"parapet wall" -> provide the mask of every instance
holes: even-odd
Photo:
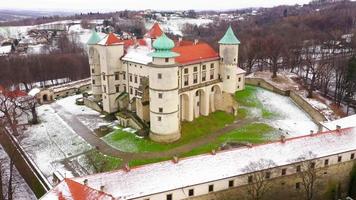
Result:
[[[295,103],[297,105],[305,111],[313,120],[316,123],[320,126],[320,122],[327,121],[326,117],[315,108],[311,105],[302,97],[296,92],[292,90],[284,90],[277,87],[265,80],[261,78],[254,78],[246,77],[246,84],[260,87],[279,94],[281,95],[290,97]]]

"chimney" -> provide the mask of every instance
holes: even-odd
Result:
[[[88,185],[88,179],[84,179],[83,183],[84,181],[84,185]]]
[[[135,48],[139,46],[138,41],[136,36],[134,36],[133,39],[133,43]]]
[[[314,131],[312,130],[310,130],[310,135],[313,135],[314,133]]]
[[[216,155],[216,150],[214,149],[212,149],[211,152],[212,155]]]
[[[199,39],[194,39],[194,45],[198,44],[199,43]]]
[[[175,163],[175,164],[179,162],[179,158],[177,156],[173,156],[173,160],[172,158],[173,163]]]
[[[103,185],[101,186],[100,187],[100,191],[102,191],[103,192],[105,188],[105,186]]]
[[[127,172],[131,171],[130,170],[130,167],[128,163],[125,164],[123,169]]]
[[[336,125],[336,129],[338,132],[341,128],[341,126],[340,125]]]
[[[286,139],[286,136],[285,135],[281,135],[280,138],[281,143],[285,143]]]

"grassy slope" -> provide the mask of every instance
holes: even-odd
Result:
[[[222,128],[227,124],[229,124],[233,122],[235,118],[233,115],[220,111],[210,114],[208,117],[202,116],[198,118],[192,122],[182,122],[182,136],[180,140],[174,143],[168,144],[162,144],[154,142],[148,139],[139,138],[134,134],[118,130],[113,133],[106,136],[103,139],[110,144],[120,150],[128,152],[142,152],[163,151],[192,142],[195,140]]]

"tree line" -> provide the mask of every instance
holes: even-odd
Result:
[[[297,74],[301,79],[301,83],[308,89],[308,97],[313,97],[313,92],[317,89],[322,91],[322,95],[333,98],[338,105],[356,94],[356,68],[355,64],[356,36],[356,2],[343,1],[338,3],[328,4],[320,9],[316,9],[315,5],[311,5],[303,7],[295,6],[288,7],[284,6],[265,10],[261,15],[253,16],[249,17],[242,21],[220,21],[205,25],[198,26],[187,24],[183,27],[183,34],[192,39],[197,38],[209,43],[218,51],[218,41],[223,36],[229,25],[231,25],[241,42],[239,56],[239,66],[249,73],[257,71],[271,70],[272,74],[272,78],[276,78],[278,72],[282,70],[288,71]]]

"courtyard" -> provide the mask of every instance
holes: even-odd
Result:
[[[181,139],[175,143],[167,144],[156,143],[147,138],[138,136],[135,129],[119,127],[117,121],[107,121],[103,115],[84,106],[76,105],[76,101],[81,95],[71,96],[58,100],[54,103],[40,106],[38,110],[41,124],[30,126],[19,139],[20,143],[45,176],[52,182],[54,172],[58,172],[64,177],[80,176],[122,168],[127,162],[130,166],[134,166],[172,159],[173,156],[186,157],[223,150],[277,140],[283,135],[287,137],[293,137],[308,134],[310,130],[317,131],[317,126],[304,111],[294,104],[291,99],[254,86],[246,86],[246,90],[235,93],[235,98],[240,106],[236,116],[222,111],[217,111],[207,116],[198,117],[192,122],[183,122],[181,127],[182,133]],[[112,131],[105,135],[97,135],[94,130],[103,125],[111,128]]]

